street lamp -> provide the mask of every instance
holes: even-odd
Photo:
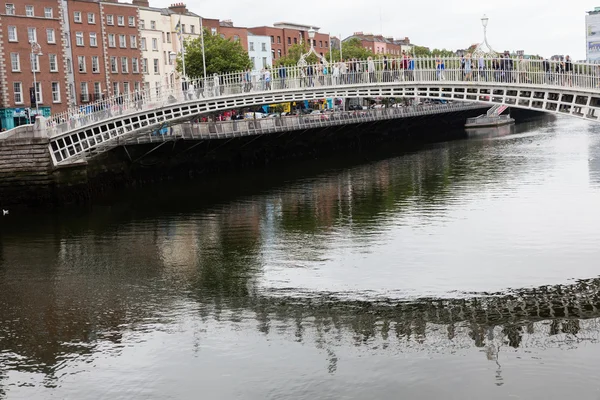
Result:
[[[329,64],[325,57],[317,53],[314,48],[314,38],[317,32],[311,27],[308,31],[308,35],[310,44],[310,48],[308,52],[304,54],[302,54],[297,64],[298,66],[303,67],[307,65],[306,58],[312,53],[316,55],[319,60],[326,66],[330,65]]]
[[[36,118],[39,113],[39,109],[37,95],[37,86],[36,71],[39,66],[39,56],[43,55],[41,50],[41,46],[35,41],[30,42],[31,47],[31,51],[30,58],[33,68],[32,67],[33,77],[33,84],[34,82],[33,88],[35,104],[36,112]]]
[[[492,49],[488,42],[487,37],[487,29],[489,18],[484,14],[481,18],[481,24],[482,22],[484,37],[483,42],[479,44],[473,53],[473,56],[478,58],[483,56],[487,56],[496,57],[497,53]]]

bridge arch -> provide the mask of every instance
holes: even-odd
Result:
[[[351,98],[372,97],[395,98],[401,97],[438,99],[494,105],[498,104],[597,121],[600,114],[600,91],[597,87],[598,76],[591,70],[568,79],[563,77],[560,82],[548,83],[548,74],[542,69],[527,72],[509,81],[465,80],[460,68],[445,71],[445,79],[440,79],[439,70],[430,67],[414,71],[409,79],[392,79],[392,74],[386,75],[385,68],[376,73],[356,73],[353,79],[343,81],[333,76],[328,76],[315,86],[306,86],[307,78],[300,72],[292,78],[282,78],[279,89],[245,91],[240,81],[229,77],[227,85],[211,87],[201,82],[196,83],[208,90],[203,93],[211,97],[194,96],[185,91],[175,89],[155,102],[137,111],[132,107],[119,115],[114,115],[99,121],[87,121],[81,126],[67,122],[60,125],[49,125],[50,151],[55,165],[67,164],[86,155],[97,146],[118,146],[121,138],[131,138],[149,131],[153,131],[166,124],[172,125],[196,119],[204,114],[259,105],[329,98]]]

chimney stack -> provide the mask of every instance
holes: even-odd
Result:
[[[188,11],[186,5],[183,3],[176,3],[169,6],[169,9],[175,13],[180,14],[186,14]]]
[[[139,7],[149,7],[149,1],[147,0],[132,0],[132,4]]]

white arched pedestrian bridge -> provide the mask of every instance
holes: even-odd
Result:
[[[68,164],[86,157],[101,145],[104,149],[119,146],[122,142],[165,126],[197,119],[203,115],[226,110],[244,108],[260,105],[328,98],[429,98],[505,105],[597,121],[600,114],[600,67],[595,64],[501,58],[495,59],[423,58],[419,59],[383,59],[364,61],[348,61],[327,66],[317,65],[302,67],[272,68],[270,82],[245,72],[216,75],[206,80],[195,80],[178,87],[153,88],[147,91],[117,96],[83,106],[75,107],[46,121],[47,134],[50,138],[50,151],[55,165]]]

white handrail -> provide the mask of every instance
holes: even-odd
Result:
[[[316,87],[323,88],[353,85],[369,85],[405,81],[419,83],[438,82],[488,82],[508,86],[517,84],[544,89],[555,87],[600,91],[600,64],[576,63],[569,61],[514,58],[492,58],[472,59],[468,57],[443,57],[415,58],[405,57],[401,58],[378,58],[374,60],[347,60],[335,63],[327,68],[319,64],[304,66],[272,67],[270,82],[265,80],[261,74],[244,71],[215,75],[206,80],[198,79],[183,83],[182,87],[166,86],[115,96],[71,108],[65,112],[53,115],[45,121],[53,136],[93,124],[104,119],[157,108],[169,104],[207,98],[223,97],[244,93],[257,93],[278,90],[299,90]]]

